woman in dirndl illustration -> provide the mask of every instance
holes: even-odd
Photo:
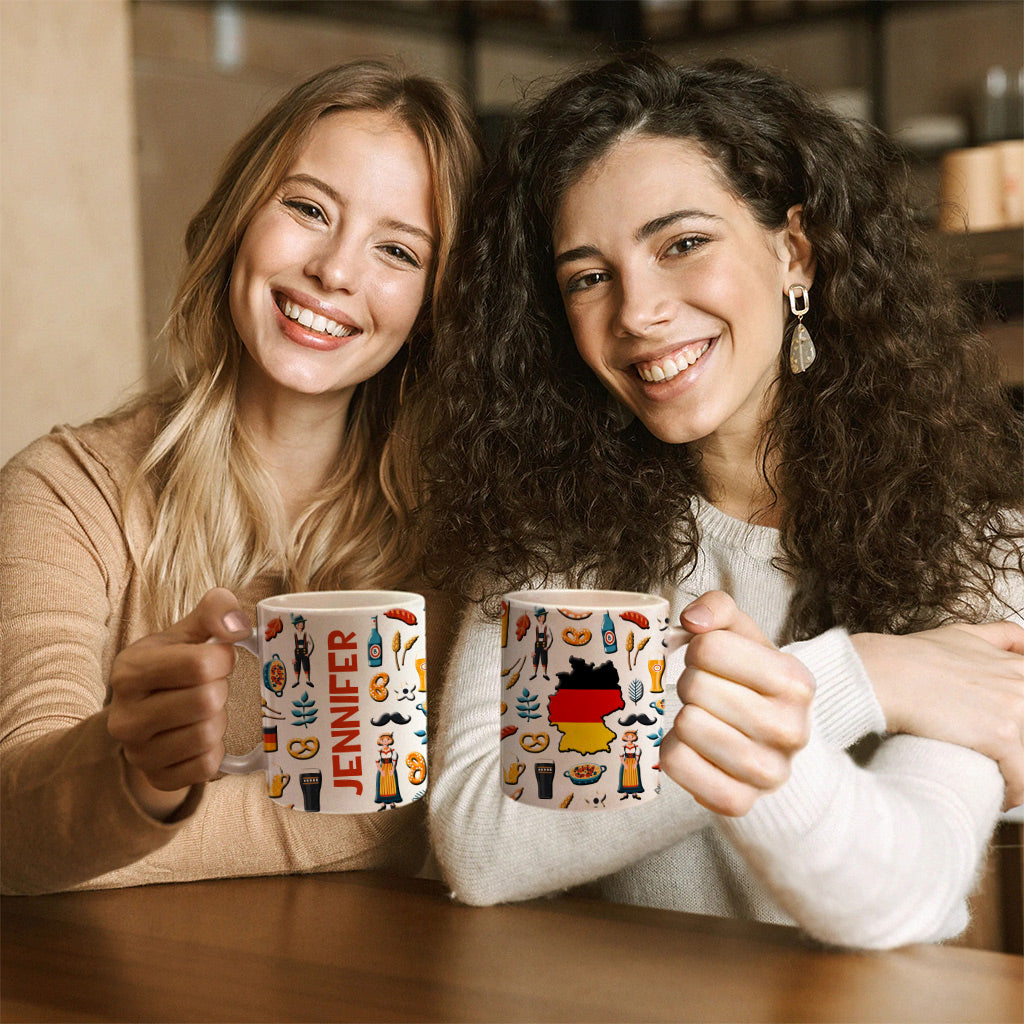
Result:
[[[393,733],[383,733],[378,738],[377,743],[381,749],[376,763],[377,767],[377,774],[375,802],[382,805],[379,810],[391,809],[402,800],[398,785],[397,768],[398,755],[394,747]]]
[[[637,732],[633,730],[628,730],[622,734],[623,746],[623,751],[620,757],[621,764],[619,774],[618,792],[622,795],[620,799],[625,800],[631,796],[635,799],[640,799],[639,794],[644,792],[639,769],[639,761],[641,753]]]

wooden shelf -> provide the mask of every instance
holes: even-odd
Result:
[[[951,263],[958,278],[965,283],[991,284],[1024,280],[1024,228],[1010,228],[993,231],[943,235]]]

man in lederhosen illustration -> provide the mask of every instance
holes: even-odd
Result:
[[[301,671],[305,671],[307,685],[312,686],[310,678],[310,656],[314,648],[314,642],[307,632],[305,619],[300,615],[291,615],[291,621],[295,630],[294,637],[294,669],[296,678],[293,687],[299,685]]]
[[[536,621],[534,650],[532,658],[533,674],[530,678],[536,678],[539,666],[543,667],[543,679],[549,679],[548,670],[548,650],[553,640],[552,633],[546,625],[547,613],[545,607],[535,608],[535,615]]]

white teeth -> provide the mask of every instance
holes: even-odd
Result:
[[[285,299],[281,310],[287,317],[316,332],[329,334],[335,337],[347,337],[358,333],[357,329],[343,326],[289,300]]]
[[[707,342],[700,349],[678,354],[674,357],[666,357],[645,366],[637,366],[636,371],[641,378],[648,382],[660,382],[672,379],[685,369],[694,364],[708,349],[711,343]]]

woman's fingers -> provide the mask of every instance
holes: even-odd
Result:
[[[983,640],[1008,654],[1024,655],[1024,627],[1014,622],[1004,620],[981,624],[972,624],[960,623],[955,627]]]
[[[681,612],[680,619],[682,626],[694,634],[701,634],[716,630],[727,630],[764,646],[774,647],[757,625],[749,616],[740,611],[732,597],[722,591],[709,591],[694,600]]]
[[[856,634],[850,638],[863,663],[883,711],[889,731],[907,733],[969,747],[997,761],[1006,783],[1005,808],[1024,803],[1024,630],[1016,623],[1006,621],[975,625],[957,623],[910,635]]]
[[[684,705],[662,743],[660,759],[662,769],[706,807],[725,815],[744,815],[759,796],[776,789],[788,779],[793,756],[807,744],[810,732],[810,710],[815,688],[812,675],[798,660],[777,650],[748,616],[741,612],[729,596],[719,591],[703,594],[681,613],[682,625],[693,634],[687,645],[677,690]]]
[[[813,687],[808,680],[785,697],[778,692],[767,696],[742,682],[688,666],[681,677],[678,689],[684,708],[698,708],[735,729],[754,742],[791,754],[803,748],[809,739],[810,727],[809,709],[813,698]]]
[[[126,760],[157,790],[177,789],[213,778],[223,756],[223,738],[226,726],[227,679],[235,664],[236,652],[229,641],[249,636],[252,628],[231,592],[218,587],[208,592],[188,615],[163,632],[146,637],[122,651],[115,659],[111,674],[111,699],[107,723],[108,732],[121,743]]]
[[[125,745],[138,746],[146,743],[162,733],[187,727],[216,717],[223,712],[228,697],[228,682],[222,678],[199,685],[183,688],[155,691],[145,700],[134,702],[126,708],[125,701],[112,706],[108,716],[108,731]]]
[[[697,705],[686,705],[677,716],[671,731],[681,743],[737,781],[763,792],[770,792],[782,785],[789,776],[790,751],[755,739]]]
[[[672,729],[663,739],[660,750],[659,763],[662,770],[679,785],[690,793],[698,803],[715,813],[733,817],[741,816],[747,813],[764,791],[731,775],[714,762],[704,757],[697,748],[682,741]]]
[[[732,631],[718,630],[691,638],[686,648],[684,662],[688,668],[705,671],[742,685],[762,694],[808,704],[813,697],[814,687],[813,677],[798,659],[769,645],[764,645]]]
[[[237,654],[233,645],[222,643],[166,643],[163,638],[149,637],[124,650],[115,661],[112,671],[111,685],[125,699],[143,699],[156,692],[193,687],[227,677],[233,670]]]
[[[233,593],[225,588],[214,588],[207,592],[191,612],[160,635],[169,643],[201,644],[212,638],[229,642],[249,636],[252,628]]]
[[[196,747],[195,737],[182,737],[181,748],[189,753],[186,759],[165,764],[160,763],[148,769],[138,764],[132,766],[142,772],[148,784],[158,791],[172,792],[185,790],[198,783],[209,780],[216,774],[224,754],[223,743],[217,743],[207,747]]]

